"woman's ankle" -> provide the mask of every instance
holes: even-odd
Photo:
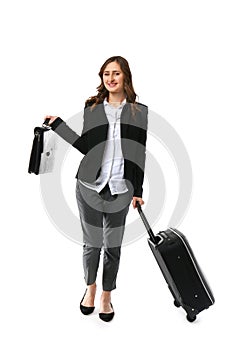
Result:
[[[103,300],[111,301],[111,291],[102,291],[101,300],[102,300],[105,301]]]
[[[87,290],[91,292],[95,291],[97,286],[96,283],[94,283],[90,285],[87,285]]]

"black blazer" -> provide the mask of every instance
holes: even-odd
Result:
[[[84,181],[93,182],[97,179],[100,173],[104,149],[107,138],[109,123],[105,112],[103,103],[100,103],[92,111],[90,104],[84,108],[83,123],[83,129],[80,136],[71,129],[62,119],[58,117],[51,124],[51,128],[60,136],[85,155],[80,163],[76,177]],[[123,106],[120,120],[121,126],[121,144],[124,161],[124,178],[130,181],[133,187],[133,196],[142,197],[146,151],[146,147],[148,119],[148,107],[140,103],[136,103],[137,108],[134,115],[132,112],[132,107],[131,103],[127,103]]]

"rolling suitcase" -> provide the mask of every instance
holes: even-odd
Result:
[[[176,307],[182,307],[187,313],[186,319],[191,322],[195,321],[197,314],[215,303],[213,295],[197,262],[190,246],[185,236],[179,231],[173,228],[169,228],[154,235],[154,234],[143,212],[139,203],[137,201],[137,208],[143,222],[149,235],[148,242],[171,292],[174,299],[174,303]]]

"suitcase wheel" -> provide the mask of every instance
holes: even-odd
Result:
[[[187,315],[186,317],[189,322],[194,322],[196,320],[196,316],[192,316],[188,314]]]
[[[176,307],[180,307],[180,305],[178,301],[176,300],[174,300],[174,304]]]

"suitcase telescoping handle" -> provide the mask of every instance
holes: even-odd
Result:
[[[149,224],[145,215],[142,210],[140,203],[137,200],[136,204],[138,211],[145,226],[149,235],[151,241],[156,244],[157,243],[155,237],[155,236]]]

